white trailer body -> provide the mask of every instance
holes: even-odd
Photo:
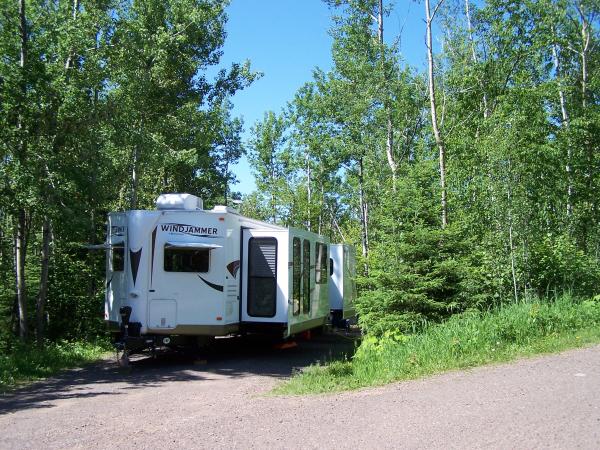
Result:
[[[113,331],[123,334],[124,323],[128,324],[127,337],[133,339],[138,346],[167,342],[160,336],[221,336],[242,331],[275,332],[284,337],[326,324],[330,309],[328,294],[328,240],[322,236],[293,228],[285,228],[244,217],[231,208],[220,206],[205,211],[186,194],[179,195],[188,200],[178,202],[176,194],[170,194],[172,202],[157,202],[160,209],[151,211],[137,210],[108,214],[107,284],[105,304],[105,319]]]
[[[332,317],[339,319],[348,319],[354,317],[356,313],[354,303],[357,295],[355,278],[356,276],[356,259],[354,247],[348,244],[332,244],[330,247],[330,272],[329,295]]]

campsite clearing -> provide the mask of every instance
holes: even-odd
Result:
[[[190,360],[173,355],[135,361],[129,371],[118,369],[112,361],[68,372],[0,397],[0,448],[103,448],[126,445],[141,448],[287,448],[392,447],[530,447],[595,448],[600,447],[600,346],[522,360],[509,364],[453,372],[425,379],[347,393],[302,397],[273,397],[265,394],[282,379],[303,366],[351,351],[352,341],[341,335],[324,335],[285,350],[275,350],[266,344],[249,346],[240,341],[224,341],[219,355],[202,360]]]

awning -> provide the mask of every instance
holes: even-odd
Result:
[[[213,249],[222,248],[222,245],[212,244],[214,243],[196,242],[172,242],[170,241],[165,243],[165,248],[194,249]]]

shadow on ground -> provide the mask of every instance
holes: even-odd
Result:
[[[54,401],[72,398],[84,398],[108,395],[123,395],[132,390],[159,386],[164,383],[209,380],[216,378],[237,378],[257,375],[283,379],[309,365],[342,359],[353,354],[357,336],[339,332],[332,332],[313,337],[309,340],[297,340],[297,346],[292,348],[276,349],[272,341],[255,337],[234,337],[217,339],[213,348],[205,354],[193,355],[170,352],[159,354],[156,358],[141,356],[132,359],[130,368],[119,368],[115,358],[105,360],[80,368],[66,371],[58,375],[0,395],[0,415],[30,408],[50,408],[55,406]]]

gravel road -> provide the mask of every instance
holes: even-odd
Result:
[[[130,370],[119,369],[109,361],[63,374],[0,397],[0,448],[245,448],[466,448],[600,448],[600,346],[518,361],[514,363],[445,374],[425,379],[347,393],[304,397],[270,397],[261,395],[298,368],[316,361],[323,361],[352,350],[351,340],[335,335],[325,335],[299,344],[297,348],[277,350],[266,344],[252,344],[236,339],[219,342],[218,351],[206,360],[191,360],[175,355],[134,361]]]

